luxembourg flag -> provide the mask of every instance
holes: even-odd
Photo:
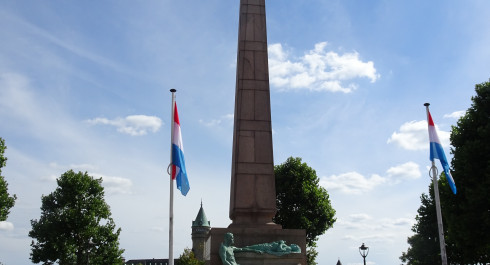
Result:
[[[454,180],[450,173],[450,169],[442,146],[436,131],[434,123],[430,114],[429,110],[427,108],[428,122],[428,127],[430,143],[430,160],[434,162],[434,159],[439,159],[443,168],[450,187],[454,194],[456,194],[456,188]]]
[[[177,104],[175,102],[174,107],[173,135],[172,144],[172,179],[177,181],[177,187],[181,192],[185,197],[190,189],[189,182],[187,177],[187,173],[185,168],[184,151],[181,133],[180,125],[177,108]]]

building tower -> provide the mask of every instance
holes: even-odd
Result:
[[[210,259],[210,244],[209,239],[211,227],[210,225],[210,221],[208,221],[203,208],[202,201],[201,206],[196,218],[192,223],[192,250],[196,258],[202,261]]]

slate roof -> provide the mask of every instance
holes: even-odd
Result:
[[[210,227],[210,222],[208,221],[203,208],[202,202],[201,201],[201,206],[197,216],[196,217],[195,221],[192,222],[192,227]]]

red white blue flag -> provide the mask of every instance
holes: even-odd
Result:
[[[456,188],[454,180],[450,173],[450,169],[442,146],[438,136],[436,130],[435,126],[429,111],[427,109],[428,117],[428,127],[430,143],[430,160],[434,162],[434,159],[438,159],[440,161],[443,168],[450,187],[454,194],[456,194]]]
[[[186,195],[190,189],[189,183],[185,166],[184,153],[180,124],[177,108],[177,104],[175,102],[174,109],[174,120],[172,146],[172,179],[176,180],[177,184],[177,188],[181,191],[182,195],[186,196]]]

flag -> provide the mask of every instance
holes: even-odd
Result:
[[[182,195],[186,196],[190,188],[187,176],[186,167],[185,169],[184,150],[182,140],[180,125],[177,108],[176,102],[174,106],[173,128],[172,151],[172,179],[177,181],[177,188],[181,191]]]
[[[430,143],[430,160],[434,162],[434,159],[438,159],[440,161],[445,173],[448,182],[453,193],[456,194],[456,188],[454,180],[450,173],[450,169],[442,146],[436,131],[435,126],[429,111],[427,109],[428,119],[428,127]]]

